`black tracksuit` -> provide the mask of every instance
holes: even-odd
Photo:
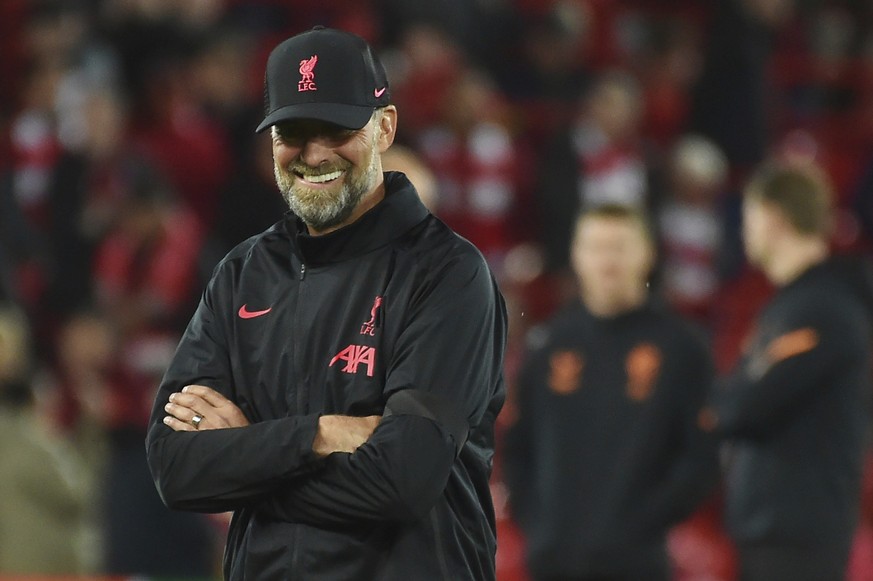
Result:
[[[507,320],[503,300],[483,258],[476,249],[427,212],[403,174],[386,173],[386,198],[353,224],[325,236],[311,238],[294,215],[236,248],[218,265],[162,383],[155,402],[147,444],[149,464],[160,494],[169,507],[202,512],[235,511],[225,551],[224,577],[235,580],[494,580],[495,525],[488,483],[493,455],[493,424],[504,398],[502,367]],[[191,383],[208,385],[235,401],[252,423],[247,428],[175,433],[161,423],[168,395]],[[372,437],[353,454],[336,453],[318,461],[311,448],[321,414],[385,415]]]
[[[777,581],[782,579],[828,581],[841,578],[857,519],[863,454],[869,415],[872,288],[867,265],[848,259],[832,259],[813,267],[781,289],[761,313],[748,350],[736,371],[716,393],[713,404],[716,431],[727,438],[726,515],[729,530],[740,545],[742,566],[761,571],[760,576],[750,571],[744,578]],[[823,566],[830,562],[831,573],[811,572],[799,578],[797,570],[779,573],[779,562],[811,571]],[[797,555],[810,559],[804,566]]]
[[[703,339],[676,315],[651,304],[612,318],[596,318],[578,303],[561,312],[543,329],[531,333],[532,344],[518,382],[518,418],[507,437],[506,474],[513,513],[527,537],[528,565],[538,579],[623,578],[648,581],[666,575],[665,535],[669,527],[690,513],[714,485],[718,472],[714,440],[697,428],[697,415],[711,385],[714,369]]]

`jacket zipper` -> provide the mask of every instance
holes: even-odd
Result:
[[[383,278],[380,290],[380,296],[383,300],[387,293],[387,288],[392,278],[396,262],[396,250],[392,248],[385,274]],[[374,328],[382,328],[384,322],[385,304],[378,311],[374,323]]]
[[[306,382],[307,378],[298,374],[304,370],[303,366],[299,365],[297,350],[295,347],[294,354],[294,367],[295,371],[298,375],[298,385],[296,391],[296,404],[297,413],[302,414],[308,413],[308,401],[303,386]],[[306,266],[302,259],[299,274],[299,279],[300,283],[298,291],[298,299],[295,311],[295,324],[299,325],[300,318],[301,304],[304,300],[304,282],[306,274]]]
[[[298,571],[300,558],[300,540],[298,535],[300,524],[294,523],[292,526],[292,536],[291,541],[293,547],[291,561],[291,571]],[[305,278],[306,270],[306,266],[302,259],[299,271],[299,280],[301,284],[298,289],[297,300],[294,310],[294,324],[295,328],[299,322],[300,316],[300,306],[303,299],[303,282]],[[296,396],[296,406],[298,414],[304,414],[305,410],[302,409],[303,401],[303,389],[299,382],[295,388]],[[294,373],[298,375],[302,368],[298,365],[297,356],[297,349],[292,347],[292,364],[294,369]]]

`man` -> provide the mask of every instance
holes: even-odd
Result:
[[[774,167],[762,170],[748,185],[744,199],[744,243],[749,262],[761,269],[779,290],[760,315],[742,361],[702,415],[701,424],[730,441],[726,480],[726,517],[729,530],[738,545],[742,581],[834,581],[843,579],[858,512],[862,458],[868,413],[870,332],[873,295],[869,269],[859,262],[829,258],[828,239],[832,222],[829,189],[823,177],[810,168]]]
[[[258,129],[272,128],[276,180],[293,213],[270,229],[238,246],[218,265],[162,383],[154,407],[147,444],[150,467],[163,500],[172,508],[205,512],[234,510],[223,569],[227,579],[484,580],[495,578],[495,524],[488,484],[493,452],[493,423],[503,403],[502,363],[507,321],[503,300],[480,253],[427,212],[403,174],[381,172],[380,156],[393,142],[397,119],[383,67],[361,38],[336,30],[317,28],[284,41],[269,55],[266,77],[268,113]]]
[[[527,538],[527,561],[537,581],[658,581],[670,578],[665,539],[668,528],[689,514],[708,492],[718,473],[713,440],[699,430],[695,422],[713,375],[711,360],[704,342],[680,317],[655,305],[648,295],[646,282],[654,259],[653,242],[644,218],[636,209],[609,205],[587,210],[577,222],[571,259],[581,287],[581,301],[568,307],[535,336],[518,381],[518,418],[508,435],[506,466],[512,509]]]

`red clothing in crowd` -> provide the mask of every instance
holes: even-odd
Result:
[[[197,280],[197,262],[203,241],[203,233],[199,220],[192,212],[181,210],[174,210],[166,216],[163,226],[163,236],[149,245],[143,245],[123,231],[111,233],[98,249],[94,274],[101,296],[109,303],[120,300],[127,296],[137,295],[156,300],[167,317],[178,314],[188,306]]]
[[[422,153],[439,178],[438,215],[453,229],[476,245],[499,275],[503,259],[507,251],[524,239],[526,212],[526,193],[521,174],[522,156],[507,130],[497,124],[481,123],[472,128],[466,136],[459,136],[446,129],[439,127],[426,131],[421,140]]]

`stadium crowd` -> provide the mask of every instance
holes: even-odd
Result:
[[[766,160],[781,159],[824,167],[838,193],[834,250],[868,253],[873,249],[873,6],[855,0],[441,0],[4,0],[0,5],[0,473],[0,575],[19,572],[109,575],[144,574],[206,579],[217,574],[226,516],[173,513],[162,506],[146,468],[143,441],[155,389],[212,268],[231,247],[278,221],[286,208],[275,188],[268,136],[253,131],[263,114],[263,71],[269,49],[287,36],[321,24],[359,33],[381,52],[399,114],[398,144],[386,155],[385,166],[407,172],[433,212],[484,252],[506,296],[511,320],[506,372],[511,392],[498,426],[500,437],[517,413],[510,386],[524,352],[525,334],[576,293],[568,259],[574,219],[583,206],[610,203],[644,208],[655,227],[660,257],[651,285],[673,308],[706,329],[720,373],[734,365],[751,319],[773,291],[762,275],[745,265],[740,238],[741,190],[750,173]],[[735,565],[716,495],[670,536],[670,550],[679,581],[732,580]],[[498,579],[524,581],[523,540],[509,515],[498,449],[493,485],[499,526]],[[873,580],[873,460],[871,455],[860,526],[850,567],[850,581]]]

